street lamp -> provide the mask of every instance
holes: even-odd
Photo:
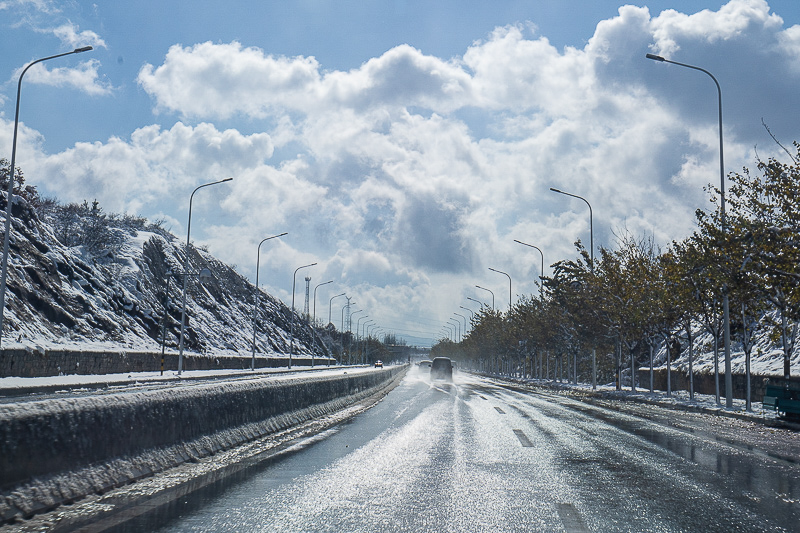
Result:
[[[366,356],[369,345],[367,341],[365,350],[365,337],[367,333],[368,329],[367,325],[375,326],[374,320],[370,319],[370,320],[364,322],[362,329],[362,334],[360,340],[361,349],[362,357],[362,363],[366,363],[367,358]]]
[[[461,332],[461,328],[460,323],[461,322],[456,319],[451,317],[448,319],[448,323],[453,324],[456,326],[456,337],[455,341],[460,343]]]
[[[463,329],[464,334],[466,334],[467,326],[467,320],[465,316],[458,313],[453,313],[457,316],[461,317],[464,321],[464,331]],[[462,342],[463,340],[463,334],[462,336]]]
[[[470,297],[467,297],[468,300],[478,303],[481,307],[481,308],[487,305],[486,303]]]
[[[715,83],[718,94],[718,119],[719,141],[720,191],[721,225],[722,233],[727,232],[724,164],[722,107],[722,96],[720,84],[713,74],[700,67],[668,60],[661,56],[648,53],[645,57],[655,61],[673,64],[702,72],[708,75]],[[723,306],[725,373],[726,397],[726,408],[733,408],[732,393],[732,377],[730,343],[730,333],[729,300],[727,286],[723,286]]]
[[[474,319],[474,311],[464,306],[459,306],[460,308],[469,311],[471,314],[470,320]],[[466,330],[466,327],[465,328]]]
[[[331,281],[324,282],[315,286],[313,296],[313,307],[312,330],[311,332],[312,336],[312,353],[311,366],[314,367],[314,358],[315,356],[314,351],[316,344],[316,338],[314,328],[316,328],[316,292],[319,287],[328,284],[333,283],[333,280],[329,280]]]
[[[301,269],[317,265],[316,261],[315,263],[310,264],[301,266],[295,269],[293,276],[292,300],[291,317],[290,342],[290,348],[288,368],[291,369],[292,365],[293,345],[293,334],[295,318],[295,298],[296,276],[297,272]]]
[[[356,311],[348,314],[347,327],[350,334],[348,338],[348,346],[349,344],[348,354],[349,360],[352,360],[352,346],[353,342],[352,327],[352,319],[353,315],[366,311],[362,309]],[[357,322],[356,336],[358,333],[358,320]]]
[[[316,292],[319,287],[325,285],[332,283],[333,283],[334,280],[329,280],[329,281],[321,283],[316,286],[315,287],[313,297],[313,315],[312,322],[316,327]]]
[[[257,262],[255,284],[254,309],[253,314],[253,340],[252,349],[251,370],[255,370],[256,335],[257,333],[257,312],[260,294],[259,285],[260,255],[260,248],[262,244],[268,240],[281,237],[289,233],[285,232],[263,239],[259,244],[257,250]]]
[[[486,288],[476,285],[476,289],[477,288],[490,292],[492,296],[492,309],[494,312],[495,306],[495,297],[493,291],[490,290]]]
[[[329,303],[329,322],[327,323],[331,324],[332,322],[331,314],[332,310],[332,301],[336,298],[347,295],[345,294],[347,293],[341,293],[330,298]]]
[[[16,156],[16,150],[18,133],[19,115],[21,92],[21,85],[23,77],[30,67],[38,63],[68,55],[90,51],[94,48],[90,46],[77,48],[72,51],[51,56],[35,60],[27,65],[21,72],[18,82],[16,101],[15,118],[12,145],[12,152],[10,164],[10,170],[5,221],[5,229],[2,264],[2,273],[0,276],[0,344],[2,340],[3,316],[4,315],[6,287],[7,279],[7,267],[10,242],[11,220],[13,201],[13,193],[15,176]]]
[[[588,200],[580,196],[562,191],[551,187],[550,190],[557,193],[569,196],[583,200],[589,208],[590,216],[590,272],[594,274],[593,239],[593,217],[592,208]],[[596,348],[593,346],[592,357],[592,389],[596,390],[596,378],[597,374],[596,365]],[[635,380],[635,376],[632,376],[631,380]]]
[[[186,296],[189,267],[189,257],[190,237],[193,195],[202,188],[230,181],[234,178],[227,178],[225,179],[203,184],[194,189],[190,196],[189,210],[187,228],[187,239],[185,253],[183,286],[182,293],[181,331],[180,337],[179,348],[178,375],[182,374],[182,365],[185,337],[186,311]]]
[[[583,200],[589,208],[590,214],[590,269],[593,274],[594,263],[593,254],[593,217],[592,208],[589,202],[584,198],[580,196],[570,193],[562,191],[556,188],[550,187],[550,190],[557,193],[569,196]]]
[[[530,244],[514,239],[514,241],[522,245],[534,248],[540,252],[541,258],[541,264],[540,287],[540,299],[543,299],[543,290],[544,268],[544,259],[542,250],[538,247],[534,245]]]
[[[489,267],[489,270],[505,275],[509,280],[509,312],[511,311],[512,305],[512,281],[510,276],[508,273]]]

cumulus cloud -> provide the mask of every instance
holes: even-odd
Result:
[[[34,164],[32,174],[44,177],[43,186],[64,201],[81,201],[88,198],[98,198],[108,211],[119,212],[148,213],[164,204],[178,206],[183,202],[173,202],[173,198],[189,200],[186,191],[201,183],[238,175],[260,165],[272,155],[273,146],[267,133],[244,135],[234,130],[219,131],[212,125],[205,123],[189,126],[179,122],[167,131],[157,126],[149,126],[136,130],[128,141],[114,137],[103,143],[77,143],[75,147],[58,154],[53,154]]]
[[[423,54],[407,45],[398,46],[380,57],[372,59],[355,71],[323,74],[314,57],[275,57],[253,47],[243,47],[240,43],[218,44],[207,42],[189,47],[175,46],[171,47],[162,65],[158,67],[148,64],[141,68],[138,78],[140,85],[155,99],[157,110],[177,112],[185,116],[224,118],[239,114],[261,117],[281,109],[309,112],[334,104],[361,110],[374,107],[419,105],[428,108],[452,109],[467,99],[469,77],[457,66]]]
[[[59,67],[49,70],[41,63],[32,66],[25,77],[27,82],[60,87],[70,87],[94,96],[109,95],[113,90],[110,84],[99,75],[100,62],[96,60],[81,62],[77,67]],[[14,74],[18,79],[21,69]]]
[[[47,175],[48,187],[67,200],[97,196],[107,209],[164,214],[183,221],[188,192],[199,183],[234,176],[234,183],[203,198],[199,216],[217,216],[196,228],[215,253],[253,274],[255,248],[262,237],[285,231],[291,233],[266,251],[261,263],[275,276],[265,276],[278,295],[287,295],[291,272],[299,265],[318,261],[313,280],[337,279],[378,318],[383,314],[414,327],[405,313],[451,313],[477,283],[507,293],[506,280],[487,271],[488,265],[511,273],[515,294],[536,292],[540,257],[512,242],[515,238],[542,247],[547,265],[574,254],[573,241],[589,244],[590,225],[585,203],[549,192],[551,186],[586,197],[592,203],[595,245],[614,246],[614,232],[648,233],[663,245],[692,231],[695,208],[708,206],[703,185],[719,181],[716,92],[712,82],[703,73],[645,60],[648,51],[701,66],[716,74],[724,90],[726,171],[752,163],[755,143],[766,157],[773,148],[761,125],[761,116],[786,141],[800,138],[792,110],[799,106],[800,30],[786,27],[764,0],[732,0],[717,11],[651,13],[647,7],[623,6],[615,17],[600,22],[584,46],[559,49],[524,21],[497,28],[471,45],[460,57],[442,60],[402,43],[348,71],[329,71],[313,57],[282,57],[236,42],[171,46],[160,65],[145,64],[136,78],[159,114],[183,118],[170,129],[144,125],[128,138],[81,144],[49,157],[31,175]],[[216,129],[216,119],[229,124],[270,124],[265,134]],[[95,83],[89,71],[84,84]]]

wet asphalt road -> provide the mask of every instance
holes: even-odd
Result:
[[[776,438],[796,442],[796,434],[765,435],[762,428],[746,426],[715,429],[715,422],[694,413],[679,424],[682,414],[663,411],[656,417],[624,413],[554,395],[544,395],[505,388],[494,382],[460,373],[452,384],[432,383],[413,368],[401,384],[377,405],[347,423],[298,444],[290,454],[183,499],[126,525],[126,531],[234,531],[331,532],[438,531],[466,532],[541,531],[800,531],[800,466],[790,455],[770,454]]]

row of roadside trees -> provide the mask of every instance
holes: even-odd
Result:
[[[800,144],[795,143],[786,163],[774,158],[757,162],[758,176],[751,175],[748,169],[729,175],[726,226],[722,226],[719,189],[708,187],[713,209],[697,211],[697,229],[692,235],[661,250],[650,238],[637,238],[629,234],[619,235],[615,249],[601,247],[593,265],[589,253],[578,241],[576,258],[552,264],[552,276],[543,279],[544,289],[540,295],[522,296],[506,314],[484,307],[473,316],[471,332],[458,344],[444,339],[435,346],[432,354],[455,357],[474,367],[495,371],[511,370],[542,377],[567,374],[577,379],[578,355],[585,359],[592,350],[601,355],[597,359],[597,370],[600,381],[615,379],[620,388],[623,367],[629,366],[632,374],[640,364],[651,364],[654,352],[666,344],[670,359],[682,349],[689,357],[690,372],[696,333],[701,329],[712,336],[716,353],[722,343],[722,294],[726,290],[730,301],[732,338],[738,351],[744,352],[748,373],[751,353],[757,341],[768,335],[772,345],[782,347],[784,377],[789,378],[800,316]]]

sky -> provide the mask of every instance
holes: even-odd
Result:
[[[289,305],[296,278],[296,307],[302,311],[306,275],[316,293],[316,316],[339,326],[344,292],[353,300],[354,325],[398,335],[412,344],[427,345],[478,311],[476,300],[503,310],[520,296],[536,293],[542,258],[537,250],[515,243],[515,239],[540,247],[548,276],[551,263],[576,257],[575,241],[613,249],[621,235],[650,236],[662,247],[693,232],[696,208],[711,208],[705,186],[719,183],[719,141],[716,86],[708,76],[698,71],[645,59],[647,52],[706,69],[718,79],[722,94],[725,173],[754,168],[756,157],[786,157],[761,122],[785,145],[800,139],[800,4],[794,0],[666,1],[615,2],[602,0],[280,1],[99,1],[0,0],[0,156],[10,159],[17,85],[22,68],[30,61],[91,44],[93,51],[53,59],[30,68],[23,79],[16,164],[41,193],[66,203],[97,199],[107,213],[131,213],[157,220],[185,240],[190,196],[196,186],[230,177],[234,180],[199,190],[192,203],[191,238],[254,282],[259,241],[286,231],[261,247],[259,283]],[[551,186],[585,198],[592,205],[591,220],[585,202],[549,191]]]

